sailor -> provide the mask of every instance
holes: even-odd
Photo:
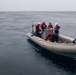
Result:
[[[59,34],[60,25],[59,27],[58,23],[55,23],[55,25],[54,30],[56,34]]]
[[[41,25],[42,30],[46,29],[47,26],[45,22],[43,21]]]
[[[53,24],[52,26],[51,22],[49,22],[48,29],[53,28]]]
[[[54,34],[51,30],[49,34],[46,38],[46,40],[52,42],[54,42]]]
[[[60,26],[59,27],[58,23],[55,23],[54,31],[55,35],[55,41],[58,42],[58,37]]]
[[[39,21],[37,25],[36,23],[35,31],[35,35],[39,37],[41,37],[41,25]]]

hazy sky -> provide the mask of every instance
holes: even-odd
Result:
[[[76,0],[0,0],[0,11],[76,11]]]

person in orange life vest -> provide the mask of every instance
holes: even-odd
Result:
[[[36,23],[35,34],[36,36],[41,37],[41,29],[40,28],[41,26],[39,21],[37,25]]]
[[[51,28],[53,28],[53,24],[52,26],[51,22],[49,22],[48,29]]]
[[[54,34],[51,30],[49,34],[46,38],[46,40],[52,42],[54,42]]]
[[[58,42],[58,39],[59,35],[58,37],[60,26],[57,24],[59,23],[55,23],[54,31],[55,33],[55,41]]]
[[[55,27],[54,28],[55,34],[57,34],[58,36],[60,27],[58,24],[59,23],[55,23]]]
[[[46,29],[47,26],[45,22],[44,21],[41,25],[42,30]]]

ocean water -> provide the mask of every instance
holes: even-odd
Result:
[[[43,55],[35,50],[37,49],[35,48],[27,41],[27,36],[25,35],[29,32],[31,32],[31,28],[32,24],[36,24],[39,20],[40,22],[45,21],[47,25],[49,21],[53,24],[53,27],[55,23],[58,23],[60,26],[60,34],[63,34],[71,37],[76,38],[76,12],[50,12],[52,11],[46,12],[47,11],[39,12],[41,11],[37,12],[28,11],[26,12],[0,12],[0,75],[76,75],[76,67],[71,65],[71,67],[69,64],[69,66],[64,63],[55,61],[54,63],[53,59],[50,58],[50,59],[45,56],[45,54]]]

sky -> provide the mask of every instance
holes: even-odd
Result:
[[[76,0],[0,0],[0,11],[76,11]]]

